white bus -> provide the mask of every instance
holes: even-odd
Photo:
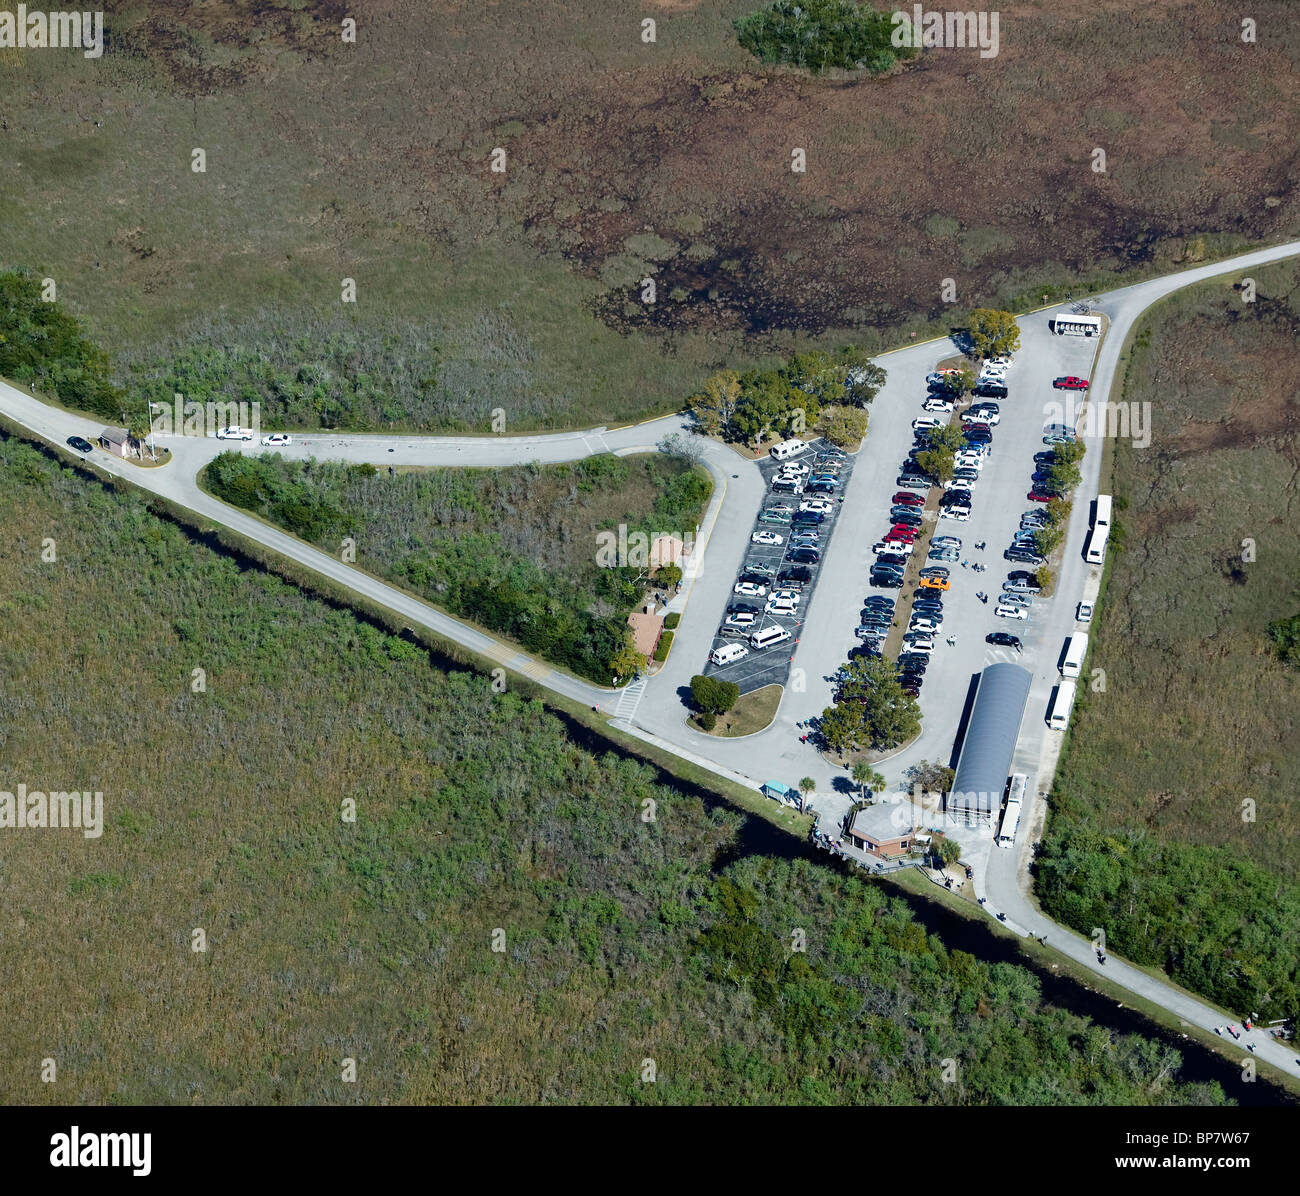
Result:
[[[1076,683],[1072,680],[1064,680],[1059,683],[1049,712],[1048,721],[1049,727],[1054,730],[1066,730],[1076,693]]]
[[[1085,633],[1076,633],[1067,639],[1064,657],[1059,670],[1063,676],[1069,678],[1079,678],[1086,654],[1089,636]]]
[[[809,446],[803,441],[796,438],[780,442],[772,446],[770,450],[771,457],[777,460],[785,460],[791,457],[796,456],[806,451]]]
[[[1093,523],[1093,528],[1109,527],[1111,518],[1112,499],[1110,495],[1098,494],[1096,501],[1096,508]]]
[[[1008,848],[1013,846],[1022,812],[1024,799],[1027,789],[1027,774],[1014,774],[1010,779],[1006,808],[996,842],[999,847]]]
[[[1090,536],[1085,556],[1087,563],[1101,565],[1104,561],[1109,532],[1109,526],[1101,525],[1093,529]]]
[[[1057,334],[1072,334],[1090,337],[1100,335],[1102,328],[1102,322],[1100,316],[1074,314],[1070,313],[1059,313],[1052,319],[1053,331]]]

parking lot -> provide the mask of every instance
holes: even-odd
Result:
[[[771,684],[785,684],[810,602],[814,594],[841,510],[842,497],[852,472],[852,459],[821,439],[810,444],[805,451],[782,462],[769,457],[759,463],[765,487],[764,497],[750,530],[751,543],[735,583],[747,583],[762,593],[733,593],[724,620],[714,637],[704,673],[738,684],[742,695]],[[765,648],[754,646],[751,637],[775,626],[784,629],[790,637]],[[731,643],[747,649],[737,660],[720,665],[713,663],[712,652]],[[835,482],[818,484],[813,480],[833,471]],[[785,471],[801,474],[794,482],[780,480]],[[772,609],[776,594],[793,600]],[[753,543],[753,536],[780,543]],[[729,626],[727,621],[744,622],[745,626]],[[811,503],[817,510],[800,510]]]

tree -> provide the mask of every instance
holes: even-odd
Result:
[[[957,841],[946,836],[937,837],[933,842],[933,850],[943,868],[956,863],[960,860],[962,852],[961,846]]]
[[[1046,526],[1034,530],[1033,540],[1038,553],[1045,557],[1050,556],[1063,539],[1065,532],[1064,525],[1050,523]]]
[[[975,355],[982,358],[987,358],[1012,354],[1020,348],[1019,330],[1014,314],[1009,312],[991,309],[975,309],[971,313],[968,329],[971,345]]]
[[[965,446],[966,442],[961,429],[953,425],[949,424],[930,429],[925,433],[929,442],[934,448],[946,448],[954,454]]]
[[[918,786],[923,793],[935,792],[940,793],[947,792],[951,787],[956,773],[952,768],[933,762],[923,760],[911,766],[904,772],[911,786]]]
[[[739,687],[735,683],[723,681],[703,675],[695,675],[690,681],[692,696],[698,709],[705,713],[710,713],[715,715],[724,714],[732,708],[739,697]]]
[[[1051,570],[1048,566],[1044,565],[1035,570],[1034,578],[1043,594],[1049,593],[1054,583],[1054,576]]]
[[[941,484],[948,482],[952,479],[955,468],[954,454],[951,450],[944,448],[937,448],[918,453],[916,460],[921,469]]]
[[[806,776],[799,781],[798,786],[802,796],[801,807],[801,811],[806,808],[809,797],[816,790],[816,783],[813,778]]]
[[[646,666],[646,658],[630,644],[625,644],[618,650],[610,661],[609,668],[616,684],[623,678],[630,680],[636,677]]]
[[[1081,479],[1081,472],[1076,464],[1058,459],[1047,468],[1048,485],[1052,491],[1058,494],[1066,494],[1072,491],[1079,483]]]
[[[837,356],[840,363],[846,367],[845,384],[848,400],[859,406],[869,405],[883,387],[887,379],[887,372],[872,361],[866,351],[853,346],[843,347]]]
[[[866,433],[868,425],[868,417],[866,412],[853,407],[843,406],[827,407],[822,411],[818,427],[822,434],[833,443],[841,447],[856,446],[860,444]]]
[[[962,394],[971,394],[975,389],[978,383],[978,377],[976,371],[968,366],[963,366],[958,376]]]
[[[854,781],[859,787],[864,796],[867,792],[876,793],[883,791],[887,783],[885,778],[878,772],[872,769],[870,765],[862,761],[853,763],[851,774]]]
[[[682,579],[683,574],[680,566],[673,564],[663,564],[654,573],[655,582],[666,587],[675,587]]]
[[[914,699],[902,690],[892,663],[881,658],[854,657],[841,670],[842,680],[833,706],[824,712],[822,730],[827,739],[827,715],[840,752],[849,747],[883,750],[896,746],[920,731],[919,707]]]
[[[722,370],[713,374],[706,379],[700,392],[690,397],[688,407],[704,430],[711,434],[721,433],[725,436],[729,431],[732,418],[741,394],[740,376],[733,370]]]

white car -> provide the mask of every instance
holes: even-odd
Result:
[[[834,509],[834,504],[827,500],[823,499],[814,499],[802,501],[798,510],[822,514],[830,514]]]
[[[933,639],[921,633],[915,633],[910,635],[904,635],[904,641],[908,651],[920,653],[932,653],[935,647]]]
[[[964,417],[967,422],[975,422],[995,426],[1000,423],[1000,412],[981,408],[971,408]]]
[[[1077,612],[1077,621],[1083,624],[1088,624],[1092,621],[1094,610],[1094,604],[1090,602],[1079,602]]]
[[[774,546],[781,546],[784,542],[784,538],[780,533],[769,530],[762,530],[754,532],[751,536],[751,542],[755,544]]]
[[[751,627],[757,622],[758,616],[754,612],[738,611],[729,615],[724,621],[724,627],[741,628]]]
[[[784,602],[777,602],[773,600],[769,600],[765,607],[765,614],[776,616],[791,617],[797,615],[797,608],[794,603]]]
[[[939,518],[962,522],[969,521],[971,512],[969,507],[965,507],[954,506],[940,509]]]
[[[924,416],[914,420],[912,424],[912,428],[917,431],[935,429],[941,427],[941,422],[938,418]]]
[[[1027,620],[1028,612],[1024,606],[1007,602],[1001,602],[995,609],[995,615],[1000,617],[1017,620]]]
[[[921,616],[913,616],[909,624],[909,632],[923,632],[931,635],[939,632],[943,628],[942,620],[935,620]]]
[[[778,472],[778,476],[794,478],[803,478],[808,476],[810,472],[810,468],[806,464],[795,462],[790,462],[781,466]]]
[[[291,443],[291,438],[289,434],[274,433],[263,437],[261,440],[261,445],[270,447],[289,446]]]
[[[995,358],[984,361],[981,367],[981,373],[990,374],[1005,375],[1008,365],[1000,359]]]
[[[932,538],[931,547],[950,548],[959,550],[962,546],[962,542],[960,538],[949,536],[941,536]]]
[[[752,597],[764,597],[767,593],[767,587],[758,583],[743,581],[738,581],[733,587],[733,593],[737,595]]]
[[[999,356],[987,359],[987,364],[1007,366],[1014,362],[1014,356],[1010,354],[1005,354]]]
[[[769,601],[784,603],[797,606],[801,600],[801,595],[798,591],[791,589],[781,589],[772,591]]]
[[[905,556],[913,554],[913,547],[911,543],[900,541],[880,541],[873,545],[872,550],[875,555],[879,555],[883,553],[894,553]]]
[[[926,399],[922,405],[922,410],[928,412],[936,412],[951,413],[954,408],[954,403],[948,400],[933,396]]]
[[[247,441],[253,439],[253,431],[236,426],[231,426],[217,431],[216,438],[223,440],[243,440]]]

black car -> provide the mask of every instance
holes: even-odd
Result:
[[[1036,574],[1027,570],[1015,570],[1008,573],[1007,582],[1026,584],[1040,588]]]
[[[90,453],[94,447],[90,442],[79,436],[73,436],[68,438],[66,442],[69,447],[80,453]]]
[[[886,588],[901,589],[903,582],[901,575],[873,573],[870,579],[870,584],[880,588]]]
[[[942,606],[936,603],[934,604],[914,602],[912,608],[913,612],[926,615],[935,615],[942,616],[943,610]]]
[[[1005,385],[990,382],[982,384],[976,387],[973,395],[983,398],[995,399],[1008,397],[1008,390]]]
[[[939,501],[941,506],[952,506],[956,505],[965,506],[970,505],[973,496],[971,491],[967,489],[954,488],[945,492]]]
[[[813,572],[809,567],[800,565],[786,568],[778,573],[777,581],[780,586],[797,587],[810,584],[813,578]]]
[[[727,610],[729,614],[742,613],[749,613],[758,614],[762,612],[762,607],[754,604],[746,603],[734,603],[728,606]]]
[[[896,605],[894,600],[883,596],[873,596],[866,599],[864,605],[865,608],[891,613],[895,610]]]
[[[974,426],[964,430],[963,435],[967,444],[986,443],[990,443],[992,439],[992,432],[986,428],[979,426]]]
[[[1019,638],[1011,634],[1004,632],[994,632],[986,635],[986,642],[991,644],[1011,647],[1021,651],[1022,643]]]
[[[808,547],[803,547],[792,550],[788,555],[788,559],[793,562],[805,564],[817,564],[820,560],[820,554],[818,550]]]
[[[794,512],[791,519],[792,524],[819,525],[825,521],[825,517],[822,513],[815,511],[801,511]]]

